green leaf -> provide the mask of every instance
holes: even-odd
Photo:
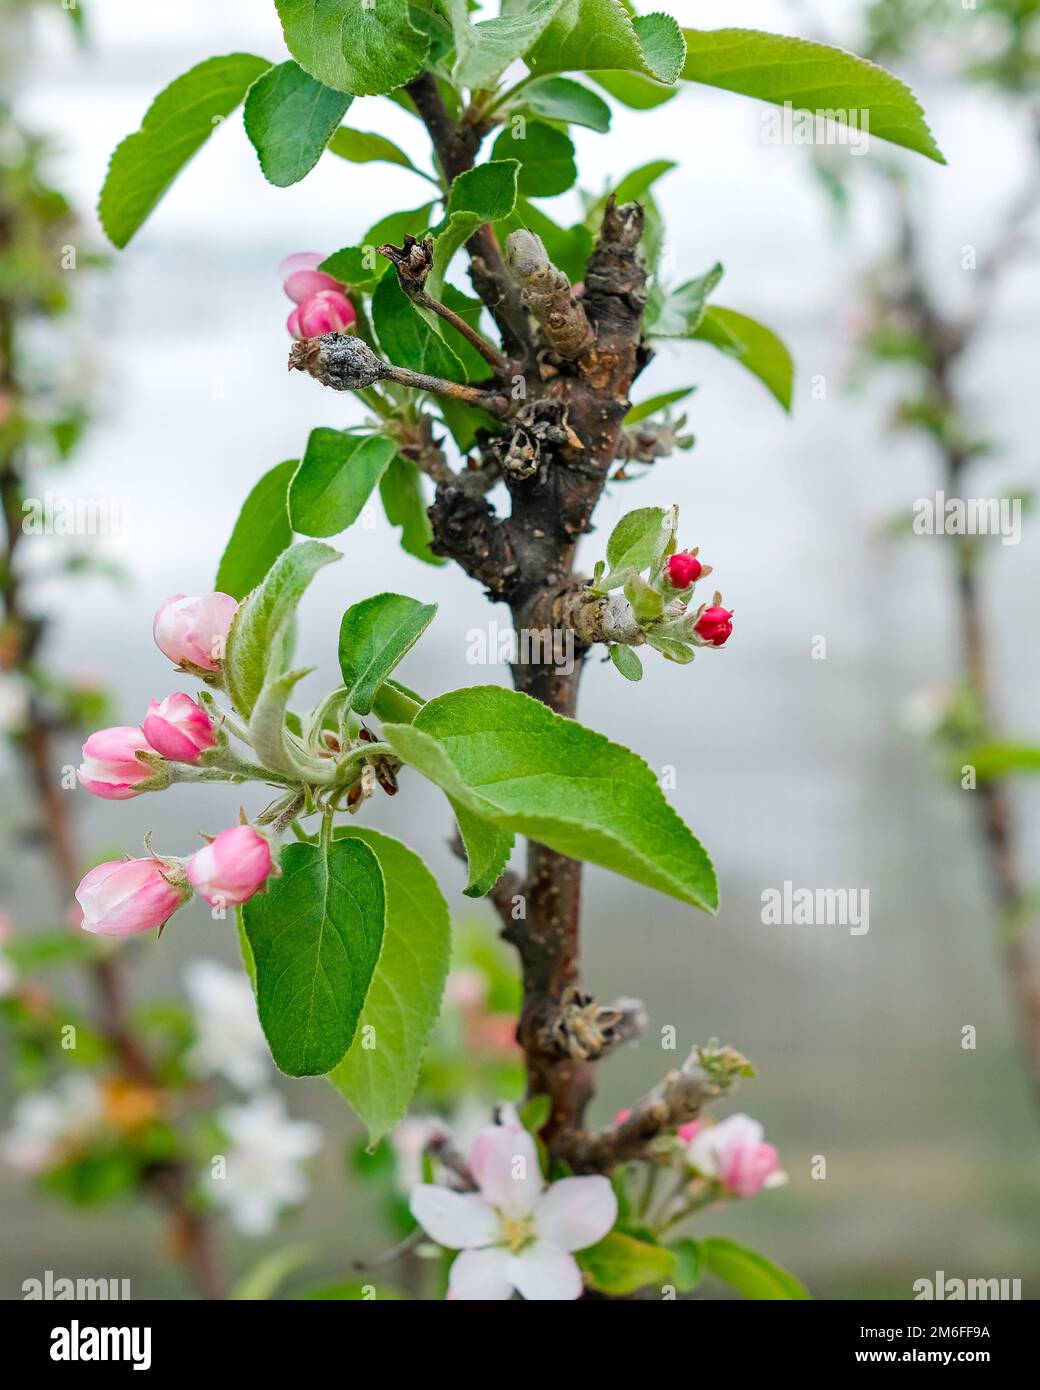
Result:
[[[594,1246],[576,1253],[575,1258],[593,1288],[612,1295],[626,1295],[648,1286],[659,1287],[671,1278],[676,1262],[675,1254],[664,1247],[615,1231],[610,1233]]]
[[[433,532],[427,513],[427,506],[422,487],[422,477],[415,463],[397,455],[390,463],[380,482],[380,495],[389,525],[401,528],[400,543],[404,550],[425,563],[437,566],[447,563],[444,558],[433,554],[430,548]]]
[[[599,576],[593,585],[597,592],[605,593],[622,586],[626,577],[633,572],[638,573],[650,567],[657,553],[662,528],[671,515],[662,507],[649,507],[634,510],[624,515],[615,526],[607,542],[606,553],[608,572]]]
[[[367,846],[377,858],[386,886],[386,919],[381,950],[354,1041],[329,1078],[367,1126],[370,1144],[374,1144],[404,1116],[417,1086],[422,1057],[438,1015],[451,956],[451,927],[447,905],[436,881],[417,854],[401,842],[375,830],[353,826],[336,831],[336,843],[358,841]]]
[[[631,426],[688,397],[697,388],[693,387],[687,387],[674,390],[656,395],[631,407],[624,418],[624,426]]]
[[[471,25],[467,0],[446,0],[446,8],[453,28],[457,57],[452,74],[454,82],[459,86],[475,89],[493,89],[506,68],[536,42],[561,6],[564,0],[541,0],[525,12],[509,13]]]
[[[475,814],[458,800],[449,796],[449,801],[452,808],[467,857],[468,881],[463,891],[465,896],[476,898],[485,896],[500,879],[506,868],[515,844],[514,834]]]
[[[673,18],[660,13],[633,19],[619,0],[566,0],[539,41],[524,57],[529,69],[539,75],[569,71],[619,70],[639,73],[669,84],[674,83],[681,73],[686,50],[681,30]]]
[[[342,125],[332,136],[328,144],[330,152],[352,163],[384,162],[400,166],[421,174],[406,153],[390,140],[379,134],[359,131]]]
[[[405,365],[414,370],[465,383],[466,375],[462,363],[440,334],[417,309],[400,288],[396,272],[391,265],[384,273],[372,297],[371,308],[373,324],[385,357],[396,364]]]
[[[270,69],[254,82],[246,98],[243,116],[246,132],[257,153],[262,171],[267,181],[278,187],[290,186],[305,177],[316,164],[351,103],[352,97],[321,84],[290,60]]]
[[[692,646],[680,640],[663,636],[651,627],[645,633],[647,643],[669,660],[679,664],[688,664],[693,661],[695,654]]]
[[[279,556],[260,585],[249,594],[236,613],[228,638],[224,668],[229,692],[236,709],[247,718],[268,678],[275,679],[283,672],[288,631],[297,606],[311,580],[320,568],[341,558],[338,552],[315,539],[293,544]]]
[[[517,97],[518,107],[548,119],[585,127],[604,134],[610,129],[611,113],[609,105],[598,95],[574,80],[561,77],[549,77],[529,84]],[[669,95],[676,89],[668,88]]]
[[[547,1123],[550,1117],[552,1109],[552,1098],[543,1093],[534,1096],[524,1104],[519,1113],[519,1118],[523,1127],[533,1135],[537,1136]]]
[[[321,427],[311,430],[303,458],[291,481],[288,497],[289,515],[293,529],[305,535],[319,537],[333,536],[347,529],[358,517],[396,452],[394,442],[381,435],[355,435],[332,429]]]
[[[628,576],[623,585],[623,592],[631,607],[636,620],[642,625],[654,622],[662,616],[664,608],[664,597],[658,590],[652,587],[638,574],[633,573]]]
[[[492,161],[460,174],[453,182],[447,203],[446,216],[435,238],[433,267],[430,278],[431,293],[437,294],[443,282],[453,256],[481,225],[508,217],[516,205],[519,162],[514,159]]]
[[[1024,743],[994,741],[970,748],[957,758],[958,772],[961,765],[972,765],[980,779],[989,779],[1015,774],[1040,774],[1040,746]]]
[[[376,256],[373,245],[343,248],[327,257],[319,265],[319,269],[353,289],[369,290],[375,286],[385,272],[386,266],[384,261]]]
[[[618,643],[613,643],[608,646],[608,650],[611,660],[620,673],[629,681],[636,682],[642,679],[643,673],[642,663],[634,650],[629,646]]]
[[[723,276],[723,266],[717,263],[703,275],[684,284],[660,297],[652,296],[645,322],[645,329],[652,337],[684,338],[693,336],[703,320],[707,307],[708,298]]]
[[[646,200],[650,189],[656,181],[676,167],[675,161],[655,160],[638,167],[626,175],[615,185],[589,206],[584,220],[587,227],[598,232],[609,196],[613,196],[618,203]]]
[[[572,187],[577,177],[573,144],[566,134],[542,122],[525,120],[522,125],[508,126],[501,132],[492,149],[492,159],[503,161],[511,158],[519,160],[521,164],[518,180],[518,192],[528,197],[558,195]]]
[[[249,54],[237,53],[206,60],[181,76],[157,96],[146,113],[139,130],[122,141],[113,154],[101,193],[98,211],[105,232],[116,247],[125,247],[181,171],[221,122],[242,102],[253,82],[271,66],[266,60]]]
[[[407,0],[274,0],[282,25],[286,46],[302,68],[325,85],[355,95],[385,94],[407,83],[420,73],[429,48],[429,37],[411,25]]]
[[[679,1292],[689,1292],[699,1284],[703,1273],[703,1267],[699,1242],[691,1238],[683,1238],[669,1243],[666,1248],[675,1256],[675,1265],[671,1275],[671,1280]]]
[[[902,81],[863,58],[825,44],[753,30],[727,29],[708,31],[685,29],[686,55],[682,78],[782,105],[788,102],[796,109],[814,112],[858,112],[869,134],[920,153],[940,163],[945,162],[912,92]]]
[[[757,1301],[794,1300],[808,1300],[810,1295],[802,1283],[793,1275],[773,1263],[764,1256],[727,1238],[711,1237],[700,1242],[700,1251],[705,1269],[743,1294],[746,1298]]]
[[[489,685],[456,691],[426,703],[411,725],[385,724],[383,733],[398,754],[473,813],[503,829],[526,835],[564,854],[597,864],[708,911],[717,907],[717,883],[708,855],[664,799],[654,773],[639,756],[522,694]]]
[[[586,264],[593,248],[593,232],[582,222],[568,229],[559,226],[535,205],[520,197],[513,214],[508,218],[496,224],[496,231],[502,241],[512,231],[523,228],[533,232],[541,238],[552,261],[573,283],[583,279]]]
[[[286,460],[265,473],[255,485],[244,503],[220,562],[215,582],[215,589],[240,600],[261,581],[276,559],[292,542],[292,531],[286,506],[289,483],[298,465],[296,460]]]
[[[790,353],[780,338],[761,323],[734,310],[711,304],[707,309],[700,324],[690,337],[709,343],[728,355],[732,356],[762,381],[786,411],[790,411],[793,389],[794,365]]]
[[[649,110],[665,103],[679,94],[679,87],[669,86],[637,73],[602,71],[593,71],[588,75],[610,95],[627,107],[637,110]]]
[[[424,604],[406,596],[383,592],[349,607],[342,617],[339,635],[339,660],[350,708],[360,715],[370,714],[377,690],[423,634],[437,612],[437,604]]]
[[[243,921],[256,964],[258,1013],[274,1059],[281,1071],[294,1076],[327,1074],[340,1062],[353,1040],[378,960],[384,932],[385,892],[379,861],[371,848],[357,839],[341,839],[328,844],[289,843],[281,853],[282,877],[269,879],[267,890],[244,904]]]

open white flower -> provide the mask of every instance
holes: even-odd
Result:
[[[227,1210],[235,1227],[245,1235],[258,1236],[272,1231],[283,1208],[301,1202],[308,1192],[308,1181],[301,1162],[320,1151],[323,1136],[318,1126],[306,1121],[292,1121],[287,1115],[283,1098],[275,1092],[254,1097],[245,1103],[221,1108],[217,1117],[229,1141],[224,1177],[213,1182],[213,1199]]]
[[[102,1129],[104,1122],[104,1101],[101,1089],[90,1076],[72,1075],[64,1078],[51,1090],[32,1092],[18,1099],[11,1109],[11,1127],[0,1139],[0,1153],[11,1166],[25,1173],[41,1173],[59,1163],[63,1156],[87,1142]]]
[[[196,960],[184,970],[185,987],[196,1019],[197,1040],[187,1059],[192,1070],[199,1076],[223,1075],[241,1090],[252,1091],[266,1084],[270,1076],[269,1051],[258,1019],[254,994],[245,973],[211,960]]]
[[[571,1252],[593,1246],[611,1230],[617,1217],[617,1199],[608,1179],[601,1176],[564,1178],[546,1187],[533,1138],[521,1125],[511,1107],[505,1110],[500,1124],[483,1128],[471,1146],[468,1163],[480,1191],[466,1194],[423,1183],[412,1191],[411,1212],[434,1242],[461,1252],[452,1265],[448,1298],[460,1300],[506,1300],[516,1290],[527,1300],[574,1300],[582,1295],[581,1271]]]

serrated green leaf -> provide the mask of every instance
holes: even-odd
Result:
[[[407,83],[420,73],[430,45],[429,37],[411,24],[408,0],[274,0],[289,51],[303,69],[325,85],[355,95],[385,94]]]
[[[639,756],[526,696],[503,688],[486,686],[456,691],[426,703],[411,725],[385,724],[383,733],[398,754],[473,813],[503,829],[528,836],[562,853],[592,862],[711,912],[717,907],[717,883],[708,855],[664,799],[653,772]]]
[[[744,29],[685,30],[687,52],[681,75],[686,80],[714,86],[781,105],[788,102],[797,110],[867,113],[862,128],[877,137],[915,151],[941,164],[945,162],[912,92],[903,82],[873,63],[840,49],[803,39]]]
[[[564,0],[541,0],[528,9],[471,24],[467,0],[446,0],[446,7],[453,31],[457,56],[451,76],[457,85],[473,89],[492,89],[508,66],[528,50],[538,39],[561,6]]]
[[[236,708],[243,716],[248,717],[266,681],[282,675],[289,629],[297,606],[311,580],[320,568],[341,558],[338,552],[315,539],[293,544],[278,557],[262,582],[247,597],[236,612],[228,638],[224,669],[229,693]]]
[[[301,180],[316,164],[351,103],[352,96],[325,86],[290,60],[270,69],[255,81],[247,94],[243,115],[246,132],[257,153],[261,169],[267,181],[278,187],[290,186]]]
[[[475,814],[457,799],[448,796],[467,857],[468,880],[463,892],[465,896],[476,898],[485,896],[504,874],[515,844],[515,834]]]
[[[393,142],[380,134],[361,131],[341,125],[328,142],[328,151],[352,163],[384,162],[400,166],[421,174],[407,154]]]
[[[706,342],[735,359],[761,380],[785,410],[790,410],[793,390],[794,363],[788,350],[780,338],[763,324],[736,311],[710,304],[696,330],[690,336],[694,339]]]
[[[374,248],[371,244],[367,247],[363,246],[343,248],[327,257],[319,265],[319,269],[353,289],[369,290],[373,289],[385,272],[386,263],[376,255]]]
[[[396,452],[394,442],[382,435],[360,436],[320,427],[311,431],[303,458],[290,483],[288,501],[291,524],[296,531],[308,536],[329,537],[346,530],[358,517]]]
[[[681,388],[656,395],[631,407],[624,418],[625,427],[633,425],[684,399],[694,392],[696,388],[692,387]]]
[[[519,162],[513,159],[491,161],[461,174],[453,181],[448,200],[445,218],[435,237],[433,266],[429,279],[430,293],[437,294],[443,285],[448,268],[455,254],[482,224],[496,222],[508,217],[516,206]]]
[[[422,488],[422,476],[414,462],[403,459],[398,455],[390,463],[380,482],[380,495],[388,523],[392,526],[401,528],[400,541],[402,549],[425,563],[437,566],[447,563],[444,558],[433,554],[430,548],[433,533]]]
[[[342,618],[339,634],[339,661],[350,707],[358,714],[365,715],[371,712],[374,698],[381,685],[423,634],[437,612],[437,604],[425,604],[403,595],[383,593],[364,600],[348,608]]]
[[[621,587],[629,574],[645,570],[650,567],[658,551],[662,528],[672,513],[660,506],[632,510],[625,514],[613,528],[606,547],[607,573],[600,575],[595,582],[597,592],[606,593]]]
[[[539,41],[524,57],[529,69],[539,75],[569,71],[621,70],[639,73],[669,84],[677,80],[682,70],[686,50],[681,30],[670,16],[659,14],[632,18],[620,0],[565,0]]]
[[[281,852],[282,877],[269,879],[267,890],[245,904],[243,913],[246,935],[256,963],[258,1014],[277,1066],[291,1076],[327,1074],[340,1062],[354,1038],[377,963],[384,933],[385,893],[379,861],[371,848],[357,839],[343,839],[328,844],[290,843]]]
[[[642,679],[643,673],[642,663],[634,650],[629,646],[618,643],[611,643],[608,648],[611,660],[620,673],[629,681],[636,682]]]
[[[351,826],[336,831],[336,838],[361,841],[374,853],[382,871],[386,895],[386,918],[382,947],[353,1043],[328,1078],[366,1124],[370,1144],[374,1144],[404,1116],[416,1088],[423,1054],[438,1016],[451,955],[451,931],[448,907],[436,881],[417,854],[399,841],[372,829]]]
[[[676,1256],[667,1248],[615,1231],[590,1248],[577,1252],[575,1258],[592,1287],[602,1292],[617,1296],[631,1294],[641,1288],[650,1286],[658,1288],[672,1277],[676,1262]]]
[[[684,338],[693,336],[703,321],[709,297],[723,276],[723,266],[717,263],[705,274],[661,295],[653,294],[645,318],[645,329],[651,336],[667,338]]]
[[[571,79],[560,77],[550,77],[528,84],[517,97],[517,107],[548,119],[585,127],[600,133],[609,132],[612,111],[607,102],[582,84]],[[670,95],[676,89],[668,88]]]
[[[553,196],[564,192],[573,186],[577,176],[573,144],[566,134],[543,122],[526,120],[521,124],[508,124],[498,137],[492,149],[492,160],[518,159],[521,164],[518,180],[518,192],[527,197]]]
[[[113,154],[100,197],[98,213],[107,236],[119,248],[125,247],[181,171],[226,116],[236,109],[255,80],[271,66],[266,60],[249,54],[237,53],[206,60],[175,80],[156,97],[146,113],[139,130],[122,141]]]
[[[276,559],[292,542],[292,528],[288,518],[287,499],[289,483],[298,465],[297,460],[286,460],[265,473],[255,485],[244,503],[220,562],[215,582],[215,589],[240,600],[261,581]]]
[[[700,1242],[700,1251],[705,1269],[752,1300],[759,1301],[792,1300],[806,1300],[811,1297],[804,1285],[794,1276],[762,1255],[727,1238],[711,1237]]]
[[[627,107],[636,110],[651,110],[671,100],[679,94],[679,88],[674,85],[669,86],[638,73],[599,71],[590,71],[589,76],[610,95]]]

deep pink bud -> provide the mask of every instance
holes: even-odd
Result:
[[[154,858],[108,861],[88,871],[74,894],[83,912],[82,929],[96,934],[112,936],[126,936],[150,930],[163,925],[191,894],[178,864]]]
[[[293,336],[300,339],[319,336],[331,332],[344,332],[354,323],[356,315],[353,306],[339,287],[331,290],[321,290],[311,295],[288,316],[287,327]]]
[[[153,700],[142,727],[146,739],[152,748],[170,760],[194,763],[205,750],[215,745],[216,740],[212,723],[206,711],[186,694],[177,692],[158,702]]]
[[[713,606],[706,609],[694,624],[694,629],[706,643],[719,647],[723,646],[732,633],[732,611],[726,610],[720,606]]]
[[[273,868],[269,842],[250,825],[241,825],[223,831],[189,859],[186,868],[188,880],[211,906],[222,907],[244,903],[262,888]]]
[[[700,576],[703,567],[696,556],[684,552],[680,552],[670,556],[667,567],[669,579],[674,586],[679,589],[689,588]]]
[[[141,784],[155,780],[156,770],[137,758],[136,753],[144,751],[150,753],[154,751],[139,727],[119,726],[98,731],[89,736],[82,748],[83,761],[76,773],[80,782],[89,792],[106,799],[127,799],[149,789]]]
[[[691,1143],[701,1128],[701,1120],[695,1119],[679,1126],[677,1130],[678,1137],[685,1143]]]
[[[227,594],[216,593],[198,597],[187,597],[179,593],[168,599],[156,613],[153,625],[153,635],[159,649],[176,665],[210,672],[218,670],[223,659],[227,636],[238,605],[237,601]]]

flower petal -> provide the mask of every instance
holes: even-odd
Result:
[[[578,1299],[584,1290],[579,1267],[571,1254],[547,1242],[538,1241],[511,1258],[508,1268],[508,1278],[527,1301],[566,1301]]]
[[[565,1251],[581,1250],[595,1244],[611,1230],[617,1218],[618,1210],[617,1197],[609,1180],[605,1176],[566,1177],[554,1183],[539,1199],[534,1214],[536,1230],[539,1238]]]
[[[482,1128],[473,1142],[469,1155],[469,1166],[487,1202],[514,1217],[524,1217],[531,1213],[544,1186],[536,1147],[532,1136],[520,1126],[502,1124]]]
[[[497,1216],[479,1194],[453,1192],[444,1187],[428,1184],[421,1184],[413,1189],[409,1205],[412,1214],[430,1237],[439,1244],[451,1249],[463,1249],[490,1245],[498,1238],[500,1226]]]
[[[476,1301],[508,1300],[514,1290],[507,1273],[511,1257],[506,1247],[494,1246],[483,1249],[465,1249],[453,1262],[450,1273],[448,1298],[453,1300]]]

